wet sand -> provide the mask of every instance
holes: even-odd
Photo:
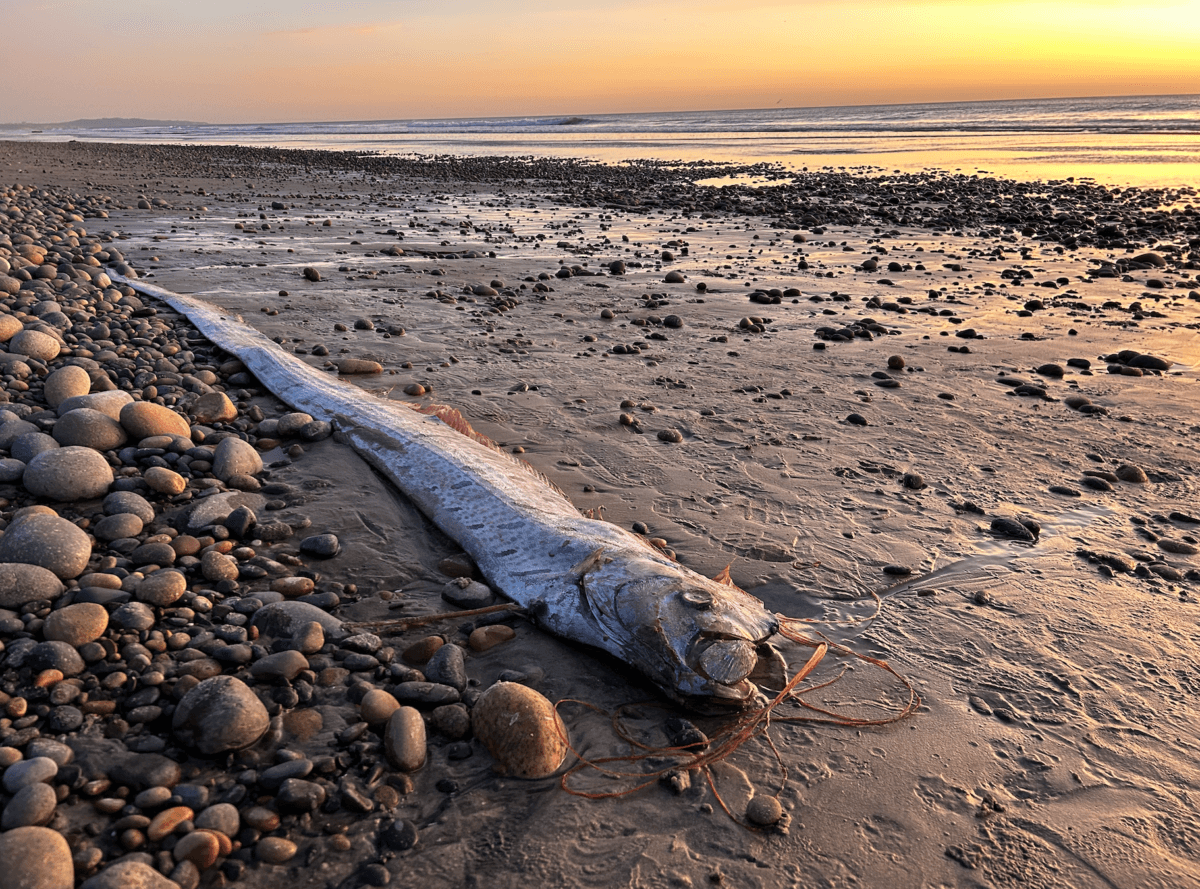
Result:
[[[834,175],[776,189],[693,190],[689,171],[537,168],[479,161],[389,167],[317,155],[2,143],[2,181],[110,197],[106,219],[85,218],[89,231],[109,230],[139,276],[230,310],[318,366],[345,356],[379,361],[385,372],[358,381],[377,396],[452,404],[480,431],[545,473],[581,508],[664,541],[684,565],[711,576],[729,564],[732,579],[780,613],[817,619],[812,628],[889,664],[913,683],[924,703],[914,717],[877,729],[777,724],[769,731],[788,780],[769,746],[755,739],[713,772],[723,799],[740,818],[752,794],[779,795],[786,817],[775,829],[751,830],[726,817],[700,775],[682,794],[657,786],[620,799],[592,801],[562,793],[555,778],[532,782],[497,777],[477,742],[467,755],[433,732],[429,759],[392,810],[287,816],[283,829],[301,848],[289,865],[254,864],[239,877],[246,885],[362,885],[364,864],[382,863],[396,885],[685,885],[1178,886],[1200,880],[1194,811],[1196,647],[1196,370],[1200,291],[1195,195],[1032,187],[946,176],[871,186]],[[326,439],[276,469],[273,477],[311,492],[303,515],[342,540],[342,554],[320,565],[322,579],[358,588],[337,614],[348,621],[442,611],[440,561],[459,551],[345,447]],[[516,639],[467,660],[480,689],[511,669],[551,700],[578,699],[605,709],[661,696],[628,669],[515,620]],[[812,680],[851,673],[808,699],[830,709],[880,716],[903,697],[893,679],[833,656]],[[570,703],[561,711],[578,750],[591,757],[623,752],[604,719]],[[322,733],[280,743],[311,757],[328,751],[354,705],[328,700]],[[380,847],[380,826],[399,817],[417,826],[417,846],[401,853]],[[69,840],[97,813],[84,800],[58,810]],[[1034,542],[992,532],[1005,517],[1038,526]],[[637,723],[660,745],[665,712]],[[331,847],[332,825],[344,826],[350,849]],[[1142,370],[1123,349],[1165,360]],[[793,670],[809,652],[781,646]],[[388,639],[398,650],[431,631]]]

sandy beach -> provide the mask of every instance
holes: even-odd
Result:
[[[1102,887],[1199,885],[1197,651],[1200,218],[1194,189],[1110,189],[1082,182],[1022,183],[976,176],[783,174],[773,168],[651,164],[610,167],[552,159],[396,158],[268,149],[0,142],[0,252],[11,287],[0,318],[15,319],[1,358],[12,421],[60,438],[46,378],[82,358],[92,393],[113,389],[185,414],[183,438],[95,446],[116,474],[111,490],[143,494],[156,513],[127,537],[100,536],[104,496],[58,501],[29,490],[15,468],[0,488],[7,537],[23,508],[46,504],[86,534],[91,550],[53,598],[9,596],[0,609],[0,810],[18,797],[20,762],[51,760],[49,809],[4,830],[49,827],[67,840],[75,885],[130,860],[156,870],[165,886],[371,886]],[[722,571],[777,613],[810,620],[809,632],[891,665],[921,696],[917,713],[886,726],[841,726],[788,721],[813,712],[785,702],[771,727],[719,764],[610,800],[568,794],[558,780],[505,777],[463,719],[482,691],[501,679],[523,683],[557,704],[575,750],[591,759],[630,752],[605,715],[633,703],[626,726],[649,746],[668,747],[667,720],[681,715],[714,738],[729,719],[679,710],[637,671],[506,613],[399,630],[373,625],[382,647],[346,648],[332,634],[288,677],[253,668],[283,650],[257,644],[255,593],[293,587],[348,626],[454,610],[442,595],[463,561],[459,548],[328,429],[290,438],[268,424],[291,411],[204,342],[179,314],[150,300],[106,302],[103,267],[208,302],[249,323],[318,369],[347,358],[379,363],[383,372],[353,377],[370,397],[454,406],[476,429],[547,476],[578,508],[659,541],[684,565],[711,578]],[[422,669],[407,652],[432,635],[463,649],[466,683],[455,698],[417,702],[429,739],[423,765],[405,773],[388,761],[380,725],[363,722],[366,687],[393,690]],[[200,652],[266,702],[272,727],[249,747],[205,755],[171,728]],[[859,718],[885,720],[908,700],[903,684],[864,661],[832,652],[801,687],[809,704]],[[167,545],[188,592],[123,627],[110,622],[126,600],[88,594],[87,578],[146,603],[137,547]],[[110,612],[100,635],[77,645],[75,674],[45,660],[54,613],[87,601]],[[278,540],[188,525],[187,507],[237,490]],[[258,449],[261,471],[214,475],[214,442],[232,436]],[[62,352],[43,359],[13,350],[12,336],[52,325]],[[219,830],[218,804],[240,814],[209,861],[188,834]],[[208,423],[189,410],[219,389],[236,412]],[[512,627],[514,637],[480,652],[469,633],[492,622]],[[746,822],[752,798],[778,798],[783,815],[768,825]],[[572,786],[601,793],[637,784],[582,772]],[[693,180],[752,175],[777,184],[698,187]],[[319,559],[301,540],[335,534],[337,555]],[[776,639],[792,672],[812,650]],[[183,807],[178,829],[155,833],[156,815]],[[152,467],[182,476],[183,490],[159,490]],[[227,577],[204,567],[210,550],[231,561]],[[70,238],[79,258],[45,259]]]

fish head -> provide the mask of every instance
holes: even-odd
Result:
[[[779,630],[779,620],[758,599],[734,587],[708,579],[677,565],[648,560],[654,568],[621,585],[616,594],[616,613],[630,641],[627,658],[654,679],[670,695],[689,704],[700,703],[745,707],[761,695],[750,677],[758,664],[758,647]]]

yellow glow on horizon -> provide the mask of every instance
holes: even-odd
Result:
[[[83,64],[68,75],[22,65],[9,75],[14,97],[34,90],[64,111],[52,117],[140,116],[234,122],[517,115],[888,103],[1053,96],[1200,93],[1200,0],[1153,0],[1137,3],[1108,0],[888,0],[651,0],[563,0],[549,9],[528,0],[354,4],[358,16],[293,6],[255,17],[228,0],[212,0],[213,9],[186,13],[138,0],[108,0],[145,15],[146,38],[126,50],[100,41],[75,40],[70,29],[60,34]],[[16,4],[14,32],[33,24],[32,0],[6,0]],[[80,86],[92,75],[109,84],[98,96]]]

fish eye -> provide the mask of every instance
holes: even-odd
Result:
[[[712,594],[707,591],[701,590],[686,590],[680,594],[681,599],[690,606],[698,610],[707,610],[713,606],[713,599]]]

